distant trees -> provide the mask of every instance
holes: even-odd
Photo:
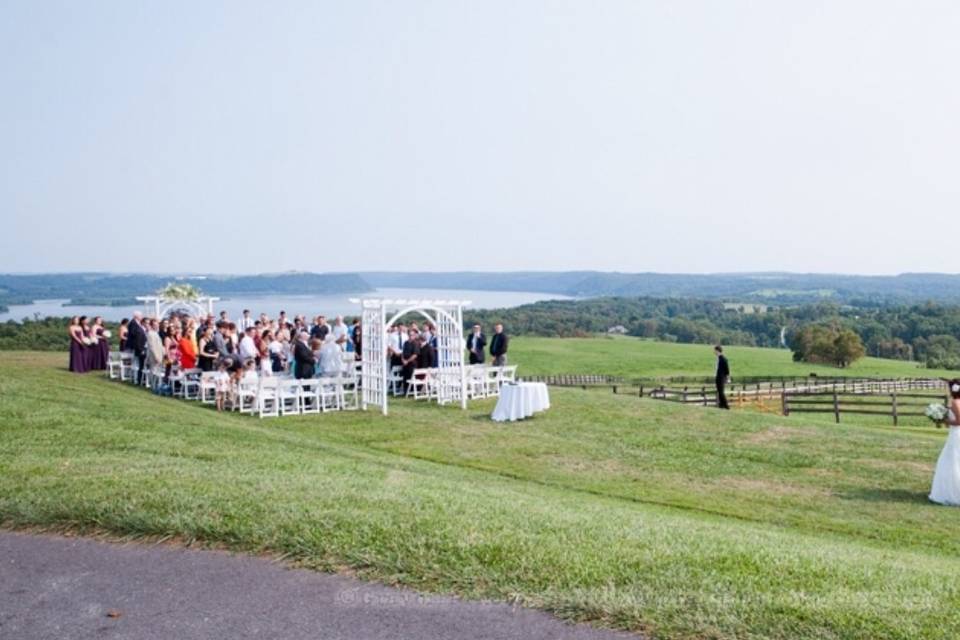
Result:
[[[793,360],[813,363],[830,364],[843,368],[848,366],[865,355],[865,347],[859,335],[850,329],[834,325],[806,325],[793,334],[790,345],[793,352]]]

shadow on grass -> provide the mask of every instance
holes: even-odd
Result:
[[[842,492],[837,494],[840,498],[851,500],[857,500],[871,502],[887,502],[916,503],[918,504],[929,503],[927,491],[920,492],[915,491],[892,489],[858,489],[850,491]]]

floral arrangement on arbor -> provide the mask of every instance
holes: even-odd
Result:
[[[200,297],[201,293],[197,288],[189,284],[183,283],[168,283],[165,287],[158,291],[157,295],[162,298],[169,300],[179,300],[195,302]]]

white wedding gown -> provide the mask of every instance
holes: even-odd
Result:
[[[938,460],[929,497],[931,501],[945,505],[960,506],[960,426],[951,426],[944,446]]]

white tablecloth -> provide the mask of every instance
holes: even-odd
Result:
[[[492,415],[492,419],[499,422],[520,420],[550,407],[549,396],[546,383],[529,383],[505,384],[501,387],[498,403]]]

